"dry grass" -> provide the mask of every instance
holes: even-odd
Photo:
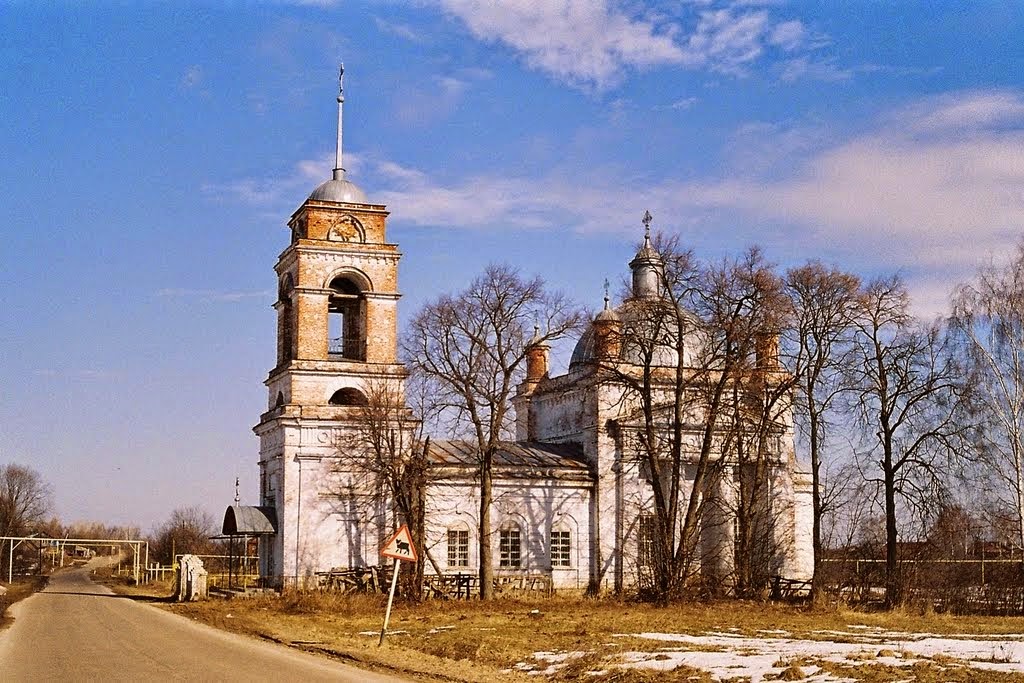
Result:
[[[920,661],[908,666],[891,666],[882,664],[862,665],[846,665],[829,662],[818,662],[822,669],[834,675],[868,683],[890,683],[894,681],[912,681],[916,683],[1020,683],[1021,675],[1017,674],[975,669],[966,666],[961,662],[951,663],[931,661]]]
[[[42,589],[47,584],[48,576],[35,576],[25,578],[18,578],[13,583],[6,586],[7,590],[5,594],[0,596],[0,629],[6,628],[12,621],[6,610],[15,603]]]
[[[827,607],[818,608],[735,601],[657,607],[625,600],[559,597],[544,599],[407,603],[396,602],[385,647],[376,647],[386,599],[382,596],[292,592],[244,599],[168,605],[168,609],[217,627],[347,659],[369,667],[416,675],[427,680],[496,682],[538,680],[514,668],[522,662],[543,670],[548,664],[533,657],[535,652],[573,653],[550,680],[591,680],[602,683],[645,683],[649,681],[711,681],[707,673],[685,667],[669,672],[614,667],[619,652],[663,652],[666,643],[624,635],[651,632],[702,634],[715,630],[756,637],[764,631],[783,630],[795,637],[836,639],[815,631],[845,631],[852,623],[892,630],[946,634],[1000,634],[1021,632],[1020,619],[952,616],[903,612],[874,614]],[[780,680],[789,680],[813,664],[860,681],[885,681],[903,678],[928,683],[932,681],[1020,681],[1021,676],[980,671],[938,659],[908,667],[889,667],[873,661],[846,665],[803,659],[787,663]],[[867,661],[889,655],[889,650],[864,650]]]

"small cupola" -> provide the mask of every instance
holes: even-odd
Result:
[[[653,219],[649,211],[645,211],[642,221],[645,227],[644,243],[629,265],[632,272],[632,297],[637,298],[654,298],[660,295],[660,282],[663,266],[663,262],[660,256],[651,244],[650,235],[650,224]]]
[[[610,305],[610,298],[606,290],[603,310],[596,316],[592,324],[594,335],[595,357],[599,359],[610,360],[618,358],[621,345],[621,318]]]
[[[549,360],[548,356],[550,347],[540,333],[540,327],[535,325],[533,337],[527,342],[526,349],[526,358],[527,364],[526,381],[531,383],[538,382],[548,374],[549,368],[548,366]]]

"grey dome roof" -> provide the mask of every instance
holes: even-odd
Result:
[[[621,321],[623,328],[623,342],[620,346],[619,360],[638,365],[642,363],[640,350],[635,343],[630,343],[630,335],[637,334],[644,335],[643,328],[651,324],[645,317],[647,309],[639,300],[631,299],[614,309],[605,309],[595,320]],[[594,324],[591,324],[580,337],[570,359],[570,370],[594,360],[597,349],[597,337]],[[671,367],[677,365],[679,357],[676,350],[673,336],[669,331],[665,331],[663,340],[656,345],[651,360],[653,366]]]
[[[570,359],[570,371],[581,364],[586,363],[594,359],[595,349],[596,343],[594,326],[588,326],[577,342]]]
[[[319,185],[309,196],[310,200],[367,204],[368,200],[364,192],[357,186],[336,172],[335,177]]]

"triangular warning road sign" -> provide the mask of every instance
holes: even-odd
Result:
[[[386,542],[381,551],[382,556],[400,560],[413,562],[417,560],[417,555],[415,547],[412,542],[410,533],[407,525],[402,525],[388,541]]]

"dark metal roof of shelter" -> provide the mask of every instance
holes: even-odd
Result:
[[[277,527],[276,508],[267,506],[248,506],[230,505],[226,510],[222,527],[222,533],[229,536],[248,535],[271,535],[277,533]]]
[[[507,442],[501,442],[493,460],[494,467],[564,468],[587,471],[589,467],[584,458],[582,445],[577,443]],[[428,454],[429,464],[443,466],[463,466],[476,465],[478,461],[478,450],[475,442],[465,440],[439,441],[431,440]]]

